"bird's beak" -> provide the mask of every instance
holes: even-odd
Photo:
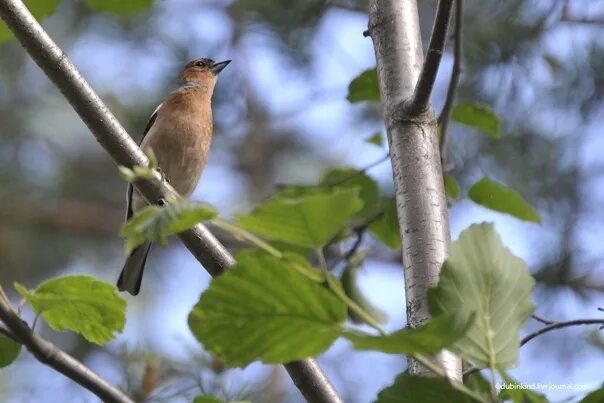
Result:
[[[210,69],[215,75],[217,75],[232,61],[230,60],[225,60],[227,61],[218,62],[213,64]]]

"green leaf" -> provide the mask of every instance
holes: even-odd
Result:
[[[347,97],[348,101],[352,103],[365,101],[376,102],[380,102],[380,94],[377,74],[377,70],[374,68],[365,71],[351,81],[348,88],[348,93]]]
[[[438,286],[428,291],[428,299],[432,316],[449,313],[462,322],[475,313],[476,318],[466,335],[457,341],[451,349],[480,368],[502,368],[515,364],[518,355],[520,327],[533,311],[534,307],[530,298],[531,291],[535,283],[522,260],[515,256],[503,245],[492,224],[473,225],[462,232],[458,240],[452,243],[449,256],[443,265]]]
[[[501,137],[501,123],[499,118],[495,112],[488,106],[477,102],[461,102],[454,106],[451,116],[453,120],[481,131],[489,135],[493,138],[497,139]]]
[[[281,241],[297,245],[317,248],[323,246],[335,236],[353,215],[363,207],[363,203],[359,196],[359,189],[355,188],[322,190],[295,197],[278,194],[269,199],[247,215],[243,215],[238,218],[239,225],[249,231],[273,240]]]
[[[282,260],[257,251],[242,251],[237,257],[237,264],[221,276],[213,280],[189,315],[189,325],[192,332],[205,348],[222,359],[228,366],[245,366],[257,359],[269,364],[282,363],[314,356],[327,349],[339,335],[341,326],[346,318],[346,306],[322,285],[309,279],[298,272]]]
[[[454,200],[458,198],[459,197],[460,189],[459,185],[455,179],[452,175],[446,175],[444,179],[444,183],[446,196],[450,199]]]
[[[431,320],[427,324],[415,329],[403,329],[389,335],[383,336],[375,336],[350,332],[345,332],[344,336],[352,342],[355,349],[362,350],[370,350],[379,351],[390,354],[416,354],[431,355],[435,354],[441,350],[450,346],[467,332],[474,319],[474,316],[468,318],[465,322],[461,322],[456,318],[451,315],[442,315]]]
[[[368,143],[373,144],[379,147],[382,147],[384,143],[383,141],[383,137],[381,132],[377,132],[372,135],[364,140],[364,141]]]
[[[121,234],[125,239],[125,248],[127,255],[138,246],[149,240],[157,243],[163,245],[167,244],[167,236],[174,234],[179,233],[191,228],[199,222],[208,220],[217,216],[217,211],[212,207],[205,204],[188,202],[189,201],[176,201],[161,208],[157,206],[147,206],[139,211],[129,220],[122,227]]]
[[[88,276],[65,276],[52,279],[43,283],[34,290],[29,291],[19,284],[14,284],[17,290],[33,308],[35,312],[41,315],[52,329],[59,331],[67,329],[82,335],[86,340],[98,344],[103,344],[115,338],[113,332],[122,332],[125,322],[126,301],[118,295],[116,287]]]
[[[476,203],[492,210],[508,214],[525,221],[540,223],[541,219],[537,212],[515,191],[500,184],[488,178],[483,178],[472,186],[468,193],[470,199]]]
[[[91,9],[96,11],[107,12],[125,15],[139,12],[145,9],[150,8],[153,4],[153,0],[84,0],[84,3]]]
[[[33,16],[39,21],[48,16],[54,13],[60,2],[60,0],[24,0],[24,3]],[[8,41],[14,38],[13,34],[8,28],[4,22],[0,18],[0,44]]]
[[[386,203],[384,214],[369,225],[369,230],[373,237],[388,247],[393,249],[397,249],[401,248],[401,239],[395,200],[394,198]]]
[[[444,402],[451,403],[469,403],[474,401],[462,393],[456,390],[444,379],[438,378],[414,376],[403,373],[397,377],[393,385],[386,388],[379,392],[378,397],[375,403],[440,403]]]
[[[18,343],[0,333],[0,368],[6,367],[16,360],[19,354],[22,346]]]
[[[511,401],[514,403],[544,403],[548,402],[544,395],[536,393],[526,388],[520,387],[517,381],[516,381],[503,372],[501,374],[506,389],[502,388],[499,394],[500,401]],[[515,387],[511,388],[513,384]],[[601,400],[597,401],[601,403]]]
[[[344,270],[341,279],[343,289],[346,295],[366,312],[379,323],[382,324],[386,322],[388,318],[386,313],[377,307],[364,295],[359,286],[357,273],[361,265],[356,265],[349,263]],[[355,311],[349,308],[348,313],[350,320],[355,323],[360,324],[366,323],[362,320]]]
[[[223,403],[223,400],[220,399],[212,396],[206,395],[201,395],[194,398],[193,403]]]
[[[376,214],[379,208],[380,201],[379,188],[377,182],[365,173],[351,168],[339,168],[328,171],[321,180],[321,184],[330,187],[351,188],[358,187],[360,192],[359,195],[363,203],[363,208],[354,215],[355,218],[371,218]]]
[[[604,401],[604,384],[601,388],[591,392],[584,397],[580,402],[581,403],[600,403]]]
[[[464,385],[481,396],[487,401],[491,401],[492,399],[491,385],[489,381],[482,376],[480,372],[476,372],[469,375],[464,376],[463,381]]]

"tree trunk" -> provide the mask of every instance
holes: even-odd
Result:
[[[405,270],[405,279],[408,327],[416,327],[429,320],[429,312],[426,298],[428,289],[436,285],[441,266],[447,255],[450,240],[447,207],[437,139],[436,120],[432,110],[429,106],[423,111],[409,111],[405,107],[412,96],[424,61],[420,33],[419,20],[416,0],[370,0],[369,31],[374,44],[382,103],[384,111],[396,192],[397,210],[403,247],[402,257]],[[442,351],[436,360],[452,379],[461,380],[461,360],[449,352]],[[409,360],[409,371],[414,374],[424,374],[426,370],[413,360]]]

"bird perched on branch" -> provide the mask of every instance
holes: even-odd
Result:
[[[147,152],[152,149],[162,173],[174,189],[185,197],[189,197],[197,185],[207,160],[213,131],[211,99],[218,74],[229,64],[230,60],[219,62],[203,58],[187,63],[179,76],[182,85],[169,95],[155,110],[147,123],[141,145],[142,150]],[[147,242],[134,250],[128,257],[117,282],[118,289],[134,295],[139,294],[145,263],[152,244]],[[146,202],[130,184],[127,191],[127,207],[126,220],[130,219],[135,211],[145,206]]]

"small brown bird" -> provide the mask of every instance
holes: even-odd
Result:
[[[218,74],[229,64],[230,60],[219,62],[203,58],[188,62],[180,74],[181,86],[173,92],[155,109],[145,129],[141,147],[147,153],[151,148],[157,159],[159,167],[172,187],[184,197],[189,197],[195,188],[206,164],[213,131],[211,100]],[[128,257],[117,282],[120,291],[126,291],[136,296],[140,290],[145,263],[152,244],[147,242],[134,250]],[[127,207],[126,220],[130,219],[135,211],[145,206],[145,200],[129,184],[127,192]]]

